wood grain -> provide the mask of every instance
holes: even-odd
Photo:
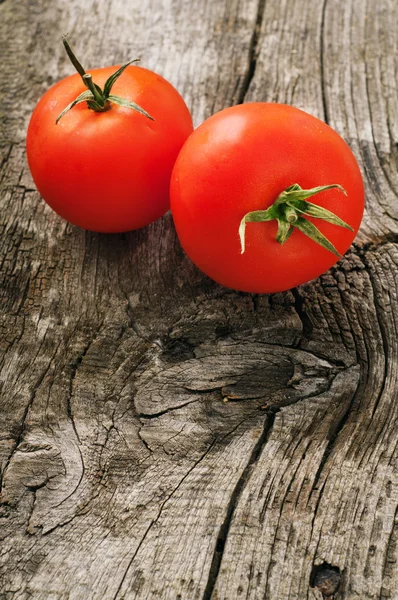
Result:
[[[398,308],[397,193],[398,186],[397,5],[391,0],[331,0],[323,2],[304,0],[176,0],[120,1],[5,0],[0,3],[0,50],[4,65],[0,85],[0,379],[1,409],[0,600],[61,599],[273,600],[398,598],[397,351]],[[120,63],[134,56],[170,80],[185,97],[197,124],[218,109],[244,101],[275,101],[291,103],[327,121],[347,140],[359,160],[366,186],[366,211],[363,226],[353,247],[334,269],[315,281],[283,294],[260,296],[225,290],[205,277],[186,259],[177,241],[170,214],[142,231],[108,236],[81,231],[63,222],[39,199],[26,165],[24,139],[29,116],[39,96],[55,81],[72,72],[59,41],[65,32],[86,67]]]

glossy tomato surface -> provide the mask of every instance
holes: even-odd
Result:
[[[286,290],[317,277],[333,265],[338,258],[296,229],[282,246],[276,241],[277,221],[246,224],[246,249],[242,255],[238,231],[241,220],[247,212],[267,209],[285,189],[297,183],[304,189],[338,183],[347,191],[347,197],[338,189],[324,191],[312,197],[311,202],[332,211],[352,227],[353,231],[313,218],[309,218],[334,245],[342,255],[349,247],[360,225],[364,207],[364,188],[359,168],[353,153],[343,139],[325,123],[299,109],[285,105],[266,103],[248,103],[226,109],[212,116],[194,131],[184,145],[175,164],[171,181],[171,208],[178,236],[186,253],[197,266],[209,276],[224,286],[238,290],[257,293],[271,293]]]
[[[153,117],[154,122],[132,109],[113,104],[107,112],[96,112],[88,108],[86,102],[76,105],[56,125],[56,119],[66,106],[86,89],[78,74],[65,78],[46,92],[33,112],[27,133],[27,153],[29,165],[34,181],[42,197],[61,217],[82,228],[103,232],[120,232],[143,227],[163,215],[169,209],[169,188],[171,171],[181,146],[192,131],[192,120],[185,102],[173,86],[156,73],[137,66],[129,66],[115,83],[112,93],[139,105]],[[105,80],[119,68],[115,66],[90,71],[94,82],[103,88]]]

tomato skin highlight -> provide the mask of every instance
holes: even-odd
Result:
[[[172,214],[181,245],[190,259],[207,275],[226,287],[253,293],[272,293],[286,290],[311,280],[328,270],[337,260],[335,255],[323,248],[296,229],[283,245],[276,241],[277,221],[246,224],[246,250],[242,255],[238,232],[240,221],[248,212],[267,209],[287,187],[297,183],[304,189],[338,183],[347,191],[347,196],[335,189],[324,191],[310,198],[312,202],[333,212],[353,228],[353,232],[315,218],[309,218],[342,254],[350,247],[361,222],[364,206],[364,187],[357,161],[345,141],[328,125],[307,113],[291,106],[269,103],[247,103],[222,110],[211,117],[194,131],[183,146],[173,170],[170,189]]]
[[[169,189],[171,172],[180,148],[193,130],[192,119],[184,100],[173,86],[155,72],[136,66],[128,66],[116,83],[111,92],[142,106],[155,120],[151,120],[129,108],[112,104],[108,111],[99,113],[89,109],[86,102],[76,105],[56,125],[56,119],[64,108],[86,89],[78,73],[63,79],[46,92],[33,111],[27,134],[27,157],[32,176],[41,196],[61,217],[82,228],[102,232],[123,232],[145,226],[162,216],[169,208]],[[101,87],[118,66],[89,70],[95,83]]]

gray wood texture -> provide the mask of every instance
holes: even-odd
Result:
[[[398,3],[394,0],[23,0],[0,1],[0,53],[2,60],[0,119],[1,210],[0,215],[0,455],[1,477],[0,532],[0,600],[77,600],[209,600],[398,599],[398,248],[398,88]],[[196,125],[218,109],[247,100],[290,102],[327,121],[349,142],[360,164],[366,184],[366,214],[357,242],[335,268],[315,281],[283,294],[263,296],[232,292],[210,281],[187,260],[179,246],[169,214],[146,229],[120,236],[87,233],[63,222],[38,198],[26,164],[24,141],[29,116],[38,98],[54,82],[72,72],[59,40],[65,32],[87,68],[120,63],[137,56],[173,83],[186,98]]]

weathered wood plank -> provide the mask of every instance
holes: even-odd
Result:
[[[396,237],[397,142],[396,117],[397,8],[392,0],[313,3],[306,0],[267,2],[262,0],[126,2],[23,0],[15,4],[8,0],[0,4],[0,41],[5,70],[1,81],[0,346],[1,420],[0,599],[132,598],[197,599],[269,598],[273,600],[319,598],[323,563],[332,566],[341,585],[336,598],[398,598],[397,556],[396,381],[397,258]],[[29,115],[38,97],[51,83],[71,72],[59,40],[66,31],[86,66],[123,62],[134,55],[169,79],[183,93],[197,123],[216,110],[240,101],[268,100],[292,103],[326,120],[346,138],[360,160],[368,193],[364,226],[353,251],[330,273],[294,292],[262,297],[225,290],[204,277],[181,253],[169,215],[144,230],[127,235],[107,236],[83,232],[62,222],[38,199],[24,157],[24,136]]]

